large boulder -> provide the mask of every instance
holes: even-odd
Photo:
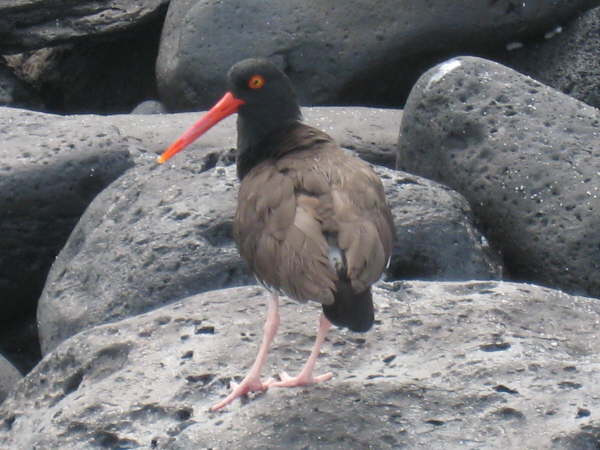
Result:
[[[334,379],[321,385],[295,389],[274,389],[228,406],[223,412],[210,413],[207,408],[227,394],[231,380],[240,380],[251,364],[260,338],[267,296],[255,286],[204,293],[134,318],[92,328],[64,342],[19,383],[0,408],[0,448],[146,448],[169,449],[214,448],[405,448],[518,449],[529,448],[592,449],[600,439],[598,365],[600,301],[524,284],[493,282],[442,283],[398,282],[375,290],[376,324],[371,332],[360,335],[332,328],[317,365],[318,372],[334,371]],[[284,300],[282,308],[283,321],[263,376],[274,376],[281,370],[298,371],[310,351],[320,307],[312,303],[303,305]]]
[[[2,216],[0,223],[0,294],[0,321],[11,321],[15,316],[33,310],[51,264],[65,242],[80,216],[97,193],[133,165],[130,155],[132,145],[126,142],[114,127],[85,117],[62,117],[9,108],[0,107],[0,138],[4,144],[0,148],[0,209]]]
[[[16,53],[32,49],[41,48],[92,37],[99,38],[118,34],[135,28],[162,13],[163,5],[167,4],[169,0],[147,0],[143,1],[117,0],[65,2],[58,2],[50,0],[18,0],[0,3],[0,54]]]
[[[503,254],[506,268],[513,277],[594,296],[600,296],[600,217],[597,213],[600,209],[600,111],[497,63],[473,57],[460,57],[435,67],[423,75],[412,91],[406,106],[401,128],[402,138],[399,142],[399,167],[446,184],[464,195],[470,203],[483,228],[484,233]]]
[[[52,267],[38,305],[38,321],[42,354],[48,353],[66,338],[93,325],[137,314],[191,294],[219,288],[251,283],[252,279],[245,272],[232,237],[232,220],[235,209],[236,187],[235,167],[217,168],[202,172],[202,165],[195,164],[193,151],[182,155],[172,164],[152,167],[142,166],[132,170],[98,195],[82,217]]]
[[[157,80],[161,100],[173,109],[205,108],[215,101],[224,89],[225,73],[232,64],[247,57],[264,56],[270,58],[291,77],[303,104],[358,104],[401,105],[412,84],[428,65],[458,51],[464,53],[503,46],[510,41],[544,32],[573,17],[583,10],[599,4],[598,0],[573,0],[516,2],[508,0],[482,2],[437,0],[423,2],[387,0],[378,2],[348,1],[338,4],[313,0],[296,3],[257,0],[235,1],[219,1],[171,0],[162,35],[157,66]]]
[[[444,186],[426,179],[405,172],[376,168],[383,182],[388,202],[391,208],[396,232],[396,237],[390,265],[387,272],[389,279],[449,280],[501,279],[503,270],[500,257],[477,228],[470,206],[463,196]]]

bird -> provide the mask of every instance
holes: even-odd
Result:
[[[232,381],[230,394],[210,408],[217,411],[250,392],[267,390],[272,387],[295,387],[328,381],[334,374],[314,375],[314,369],[321,347],[332,324],[358,332],[367,332],[375,322],[371,286],[380,279],[390,260],[395,233],[392,216],[381,180],[368,163],[346,152],[327,134],[302,122],[302,115],[292,83],[286,74],[266,58],[251,58],[235,63],[227,73],[227,90],[221,99],[156,159],[163,164],[226,117],[237,112],[237,142],[236,169],[240,184],[233,227],[233,236],[242,258],[256,278],[270,293],[262,340],[255,360],[248,373],[238,385]],[[299,302],[315,301],[322,305],[314,347],[298,376],[292,377],[283,371],[277,379],[261,380],[261,372],[280,323],[279,295],[285,295]]]

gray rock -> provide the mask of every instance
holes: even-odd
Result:
[[[468,52],[496,46],[554,27],[557,21],[567,20],[583,10],[599,4],[598,0],[554,1],[531,0],[526,2],[507,0],[481,2],[437,0],[426,2],[379,1],[376,5],[362,1],[348,1],[338,5],[317,0],[295,3],[252,0],[239,2],[171,0],[164,27],[157,64],[157,81],[161,100],[172,110],[209,107],[223,91],[226,72],[233,63],[248,57],[262,56],[269,57],[291,77],[303,104],[361,104],[400,105],[414,81],[429,64],[457,51]]]
[[[43,98],[47,111],[69,114],[93,113],[100,114],[129,113],[141,100],[157,97],[154,70],[162,24],[162,20],[158,18],[135,28],[135,32],[111,37],[106,36],[97,41],[88,36],[81,40],[25,53],[10,55],[5,57],[18,75],[37,89]]]
[[[322,385],[296,389],[275,389],[232,404],[221,413],[209,413],[208,407],[227,394],[229,382],[244,375],[252,361],[260,338],[266,298],[260,289],[249,287],[204,293],[131,319],[93,328],[69,339],[52,352],[21,382],[0,407],[0,447],[77,449],[90,447],[182,449],[199,448],[458,448],[465,449],[592,448],[600,439],[600,386],[597,381],[600,302],[530,285],[495,282],[442,283],[398,282],[375,290],[377,326],[364,336],[332,328],[316,370],[334,372],[334,379]],[[285,301],[282,307],[283,322],[263,375],[270,376],[284,369],[294,373],[302,365],[312,344],[319,308],[314,304],[301,305]]]
[[[499,58],[503,63],[577,99],[600,109],[600,59],[597,52],[600,47],[600,7],[585,13],[571,22],[566,23],[558,22],[564,26],[554,27],[545,33],[546,38],[526,45],[522,48]]]
[[[501,65],[480,58],[462,57],[449,61],[430,70],[416,84],[408,100],[402,124],[402,138],[399,144],[399,167],[446,184],[466,196],[483,227],[483,232],[503,253],[506,270],[515,278],[600,297],[600,280],[597,275],[600,268],[600,224],[597,212],[600,208],[600,112],[595,109]]]
[[[408,173],[381,168],[375,168],[383,182],[392,212],[396,231],[396,239],[388,274],[389,279],[452,280],[498,279],[502,277],[502,267],[499,255],[492,250],[484,236],[477,230],[471,209],[466,199],[456,192],[442,185]]]
[[[200,173],[203,168],[195,163],[193,152],[186,152],[168,165],[141,166],[130,171],[97,196],[80,220],[52,267],[38,305],[38,320],[42,353],[47,353],[66,338],[93,325],[138,314],[191,294],[219,288],[251,283],[252,279],[245,271],[232,238],[232,224],[237,189],[235,167],[218,168]]]
[[[33,49],[51,46],[83,38],[114,36],[137,27],[160,14],[168,0],[153,0],[137,1],[125,0],[62,2],[47,0],[15,0],[0,4],[0,54],[15,53]]]
[[[167,112],[167,111],[163,104],[156,100],[145,100],[139,104],[132,110],[131,114],[163,114]]]
[[[7,360],[0,353],[0,404],[2,403],[8,394],[22,377],[18,370]]]
[[[133,164],[129,156],[131,146],[121,137],[116,129],[85,117],[62,117],[9,108],[0,107],[0,140],[5,144],[0,147],[0,210],[2,214],[0,225],[0,291],[1,304],[0,315],[2,321],[10,321],[16,316],[34,308],[51,264],[84,210],[95,195]]]

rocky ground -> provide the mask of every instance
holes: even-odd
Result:
[[[599,381],[600,269],[600,1],[515,2],[511,0],[404,2],[304,2],[295,6],[274,2],[164,1],[56,2],[5,1],[0,11],[0,117],[0,448],[353,448],[600,449]],[[223,76],[230,63],[256,54],[269,57],[290,75],[302,100],[305,120],[331,134],[345,149],[372,163],[384,182],[398,236],[389,270],[375,290],[377,322],[365,336],[333,329],[317,367],[336,374],[332,381],[309,389],[274,389],[235,403],[218,414],[207,411],[248,368],[258,345],[266,299],[241,262],[230,232],[236,199],[234,118],[226,120],[171,163],[157,167],[155,157],[199,115],[174,111],[207,108],[223,91]],[[313,342],[318,308],[284,300],[282,334],[277,338],[266,376],[299,369]]]

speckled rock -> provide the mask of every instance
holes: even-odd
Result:
[[[597,213],[600,209],[600,111],[494,62],[472,57],[462,57],[448,61],[430,70],[416,84],[408,100],[401,128],[403,136],[399,143],[399,167],[446,184],[464,195],[470,203],[483,228],[484,233],[503,253],[505,265],[512,277],[594,296],[600,296],[600,219]]]
[[[218,414],[207,412],[209,406],[227,394],[229,381],[241,379],[251,363],[260,339],[266,297],[259,288],[247,287],[205,293],[131,319],[100,326],[74,336],[48,355],[17,387],[0,407],[0,448],[50,448],[73,449],[93,447],[179,449],[202,448],[416,448],[507,449],[540,448],[575,449],[592,448],[600,439],[600,399],[598,342],[600,338],[600,301],[524,284],[493,282],[442,283],[398,282],[375,290],[376,324],[370,333],[358,335],[332,328],[316,370],[334,372],[334,379],[321,385],[295,389],[274,389],[243,401],[237,401]],[[282,325],[263,375],[275,375],[281,370],[299,370],[312,345],[319,309],[315,304],[301,305],[284,300],[282,307]]]
[[[93,325],[137,314],[194,293],[253,282],[246,274],[231,235],[237,188],[234,166],[202,172],[202,167],[196,164],[194,152],[185,152],[171,164],[139,167],[130,171],[97,196],[80,220],[52,267],[38,305],[38,321],[42,354],[47,353],[66,338]]]
[[[560,22],[553,28],[545,32],[543,38],[526,44],[522,48],[500,57],[500,61],[546,84],[594,107],[600,108],[600,59],[597,52],[600,47],[600,6],[587,12],[570,22]]]
[[[81,215],[94,196],[133,164],[130,156],[131,144],[125,141],[115,128],[86,117],[64,117],[0,107],[0,140],[4,143],[0,148],[0,209],[2,216],[0,223],[0,281],[0,322],[33,310],[51,264]]]
[[[477,229],[471,209],[466,199],[456,192],[444,186],[426,179],[405,172],[376,168],[384,184],[387,199],[392,211],[396,233],[396,239],[388,272],[389,279],[450,280],[501,279],[503,270],[500,257],[489,245],[486,238]]]
[[[565,21],[586,9],[599,4],[598,0],[556,0],[552,2],[533,0],[518,2],[511,0],[467,1],[432,0],[425,2],[386,0],[373,3],[361,1],[346,1],[340,4],[311,0],[299,3],[267,2],[263,0],[219,1],[171,0],[161,40],[156,72],[160,98],[173,110],[205,108],[217,100],[224,90],[225,74],[231,65],[245,58],[260,56],[269,57],[289,75],[297,90],[301,103],[310,105],[352,104],[401,106],[413,83],[426,67],[459,51],[467,53],[489,49],[554,27],[557,21]]]
[[[6,359],[0,353],[0,404],[2,403],[8,394],[22,377],[18,370]]]

